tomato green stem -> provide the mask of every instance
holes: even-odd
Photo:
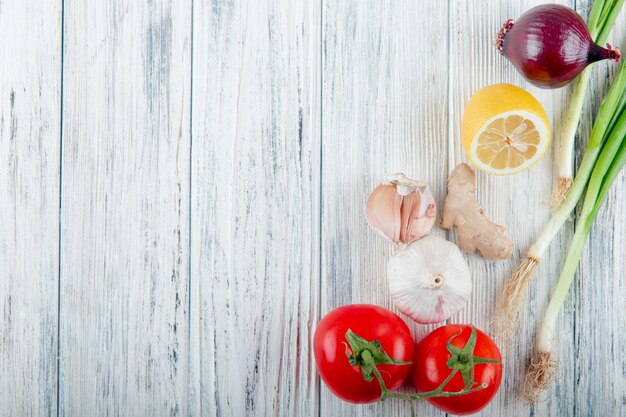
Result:
[[[378,369],[374,366],[373,372],[381,387],[382,392],[381,397],[381,401],[382,401],[388,398],[396,398],[409,401],[416,400],[421,400],[434,397],[452,397],[464,395],[484,389],[488,386],[486,383],[481,384],[477,387],[471,388],[466,387],[459,391],[452,392],[444,391],[444,388],[454,376],[459,371],[455,369],[451,371],[447,378],[434,390],[421,393],[407,394],[388,390]],[[364,361],[369,361],[365,358],[369,355],[369,352],[364,352],[365,354]]]
[[[412,400],[422,400],[435,397],[454,397],[469,394],[487,388],[488,384],[484,383],[477,385],[474,379],[474,368],[475,364],[494,363],[501,363],[491,359],[479,357],[473,354],[477,338],[476,330],[472,325],[472,332],[465,346],[461,349],[455,346],[450,342],[459,335],[453,336],[448,342],[447,346],[450,356],[447,365],[451,371],[444,381],[432,391],[411,394],[392,391],[388,389],[377,367],[380,364],[387,364],[406,365],[411,363],[390,358],[382,348],[378,340],[368,341],[348,329],[346,336],[350,349],[346,348],[346,354],[352,366],[360,366],[365,381],[372,381],[375,376],[380,385],[381,391],[380,401],[390,398],[395,398],[408,401],[411,407],[411,417],[415,416]],[[463,389],[458,391],[444,391],[445,387],[457,373],[461,373],[465,385]]]

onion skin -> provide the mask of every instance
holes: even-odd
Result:
[[[496,47],[516,68],[528,81],[541,88],[556,88],[564,86],[575,78],[591,63],[606,59],[619,59],[620,55],[619,49],[612,50],[607,43],[608,49],[595,44],[592,40],[584,20],[573,10],[565,6],[554,4],[545,4],[530,9],[514,23],[510,20],[505,23],[500,30],[496,42]]]

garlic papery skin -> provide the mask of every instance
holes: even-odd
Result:
[[[399,173],[388,176],[386,183],[381,184],[370,194],[366,206],[366,218],[371,227],[379,232],[386,238],[396,245],[407,244],[428,234],[434,225],[436,217],[436,207],[434,199],[426,183],[410,179],[403,174]]]
[[[459,248],[454,244],[438,236],[428,235],[401,248],[390,258],[387,268],[389,287],[394,303],[398,310],[418,323],[427,324],[439,323],[446,320],[461,310],[465,305],[471,293],[472,285],[469,268]]]

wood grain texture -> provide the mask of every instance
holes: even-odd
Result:
[[[393,309],[386,279],[386,263],[392,253],[392,247],[367,225],[364,210],[368,194],[391,173],[403,172],[410,177],[428,181],[440,208],[445,195],[448,140],[447,119],[448,57],[445,31],[430,29],[447,27],[448,11],[446,5],[436,1],[416,2],[324,1],[322,33],[322,130],[323,152],[322,189],[322,288],[321,313],[325,314],[333,308],[350,303],[372,303]],[[320,393],[321,416],[409,415],[408,404],[393,400],[380,404],[357,406],[343,402],[323,387]],[[419,403],[415,408],[419,416],[438,415],[442,413],[424,403]],[[420,339],[431,327],[412,324],[411,328],[416,339]]]
[[[466,159],[460,145],[460,123],[466,102],[481,86],[506,81],[528,89],[543,103],[557,136],[571,89],[541,90],[529,85],[490,44],[501,23],[544,1],[362,1],[112,0],[108,2],[0,0],[0,209],[0,416],[407,416],[408,406],[398,401],[356,406],[336,399],[317,377],[311,347],[316,324],[327,311],[347,303],[373,303],[393,309],[386,280],[386,263],[394,250],[365,224],[364,207],[369,192],[389,174],[398,171],[429,182],[441,213],[449,171]],[[561,364],[560,378],[540,404],[529,408],[517,396],[534,343],[536,329],[559,273],[576,224],[573,217],[552,243],[530,287],[517,343],[505,351],[504,383],[494,401],[479,416],[626,416],[626,318],[625,174],[620,175],[592,230],[574,286],[560,315],[556,348]],[[548,219],[555,156],[552,152],[528,172],[503,178],[478,173],[478,198],[491,218],[506,227],[516,246],[512,260],[491,263],[474,254],[466,256],[473,278],[473,294],[464,310],[448,322],[468,322],[488,331],[500,287]],[[580,131],[576,157],[580,161],[600,102],[618,66],[605,62],[596,65]],[[626,50],[626,13],[622,13],[609,40]],[[587,16],[593,0],[559,0]],[[423,402],[416,407],[420,417],[445,414]],[[410,325],[416,341],[437,326]],[[434,233],[456,242],[456,234],[435,228]]]
[[[189,367],[188,356],[188,283],[189,196],[191,49],[191,2],[162,0],[93,2],[64,0],[65,25],[61,235],[60,402],[59,416],[91,415],[174,416],[187,415]]]
[[[193,397],[191,413],[204,416],[294,416],[317,415],[318,387],[310,348],[313,328],[318,316],[319,270],[319,180],[320,176],[319,87],[319,2],[240,1],[200,1],[194,5],[194,61],[191,260]]]
[[[535,333],[562,267],[574,228],[574,221],[567,223],[552,243],[530,285],[520,334],[516,343],[507,350],[505,360],[505,377],[501,391],[494,402],[485,410],[485,414],[500,415],[624,415],[624,390],[608,390],[599,395],[594,394],[599,387],[623,386],[623,360],[616,346],[623,346],[624,320],[607,320],[604,331],[611,336],[609,340],[599,338],[593,328],[605,316],[607,305],[616,312],[624,306],[622,280],[617,280],[601,288],[579,288],[579,297],[569,297],[559,318],[556,350],[561,368],[559,378],[546,394],[547,400],[529,408],[515,396],[522,384],[528,359],[534,350]],[[549,218],[548,205],[553,178],[550,167],[555,165],[557,156],[548,154],[539,165],[525,173],[503,179],[479,174],[478,191],[486,210],[496,221],[506,226],[519,248],[512,261],[490,266],[478,257],[470,257],[470,267],[475,272],[475,290],[469,312],[460,316],[458,321],[472,321],[486,327],[493,312],[493,305],[485,301],[495,299],[502,283]],[[494,51],[482,50],[490,47],[485,25],[497,28],[497,23],[519,15],[525,10],[541,2],[528,1],[496,7],[490,2],[466,4],[452,12],[451,31],[456,32],[457,41],[453,41],[452,61],[458,72],[455,83],[461,91],[450,115],[453,122],[460,120],[465,103],[476,89],[495,82],[511,82],[528,90],[541,101],[550,117],[556,141],[571,89],[543,90],[535,88],[520,77],[512,66]],[[613,225],[605,220],[600,233],[611,236],[610,243],[601,244],[591,238],[587,255],[583,256],[582,271],[598,269],[606,271],[614,270],[617,276],[623,276],[623,262],[605,257],[605,253],[614,253],[619,259],[623,246],[623,227],[614,231]],[[586,107],[577,151],[580,159],[591,129],[592,117],[606,88],[598,88],[598,83],[592,83],[593,94],[588,101],[593,104]],[[455,161],[466,160],[458,139],[460,132],[456,123],[455,139]],[[586,18],[591,2],[577,2],[579,12]],[[596,76],[606,79],[606,63],[598,65]],[[592,314],[585,310],[583,299],[596,306]],[[597,257],[603,260],[599,265],[587,266],[585,260],[592,260]],[[491,195],[507,195],[506,199],[490,199]],[[572,7],[573,3],[561,2]],[[510,190],[518,190],[513,196]]]
[[[598,214],[582,256],[578,273],[569,295],[576,308],[564,318],[567,323],[574,322],[574,346],[566,346],[559,354],[564,355],[566,350],[571,350],[575,360],[573,369],[564,369],[562,377],[575,380],[576,403],[575,410],[577,416],[626,416],[626,357],[624,349],[626,345],[626,316],[624,312],[626,308],[626,271],[624,261],[626,257],[626,238],[625,234],[626,214],[625,198],[626,192],[626,180],[623,172],[615,181],[603,207]],[[620,65],[613,62],[602,62],[595,65],[589,92],[588,104],[585,109],[586,116],[581,123],[577,145],[577,159],[579,164],[591,132],[593,119],[611,81]],[[619,45],[623,52],[626,47],[626,13],[623,9],[608,40],[612,44]],[[577,11],[587,17],[592,4],[591,0],[576,0]]]
[[[451,13],[450,29],[451,33],[452,103],[450,112],[452,155],[455,164],[467,160],[460,142],[460,124],[465,106],[472,94],[485,85],[503,82],[512,83],[529,91],[543,104],[553,128],[553,136],[557,135],[562,125],[561,118],[566,108],[568,89],[544,90],[534,87],[519,75],[513,65],[496,51],[492,42],[500,26],[509,18],[517,18],[526,10],[543,2],[539,1],[525,1],[497,4],[491,1],[476,2],[457,2]],[[489,262],[477,255],[467,256],[474,279],[474,291],[466,309],[455,321],[472,323],[487,330],[494,313],[495,303],[504,283],[548,220],[550,215],[549,206],[554,176],[552,172],[553,155],[552,148],[536,166],[525,172],[508,177],[497,177],[477,172],[477,192],[479,202],[484,205],[486,213],[497,223],[504,225],[515,246],[513,257],[508,261]],[[484,415],[575,415],[575,386],[572,378],[563,378],[551,386],[544,401],[530,408],[520,400],[520,394],[528,363],[534,352],[535,334],[553,286],[560,272],[565,252],[573,231],[573,223],[566,223],[547,251],[528,288],[518,338],[509,346],[503,346],[505,366],[502,387],[495,399],[484,411]],[[572,321],[568,316],[576,306],[568,300],[558,323],[560,336],[556,348],[565,354],[560,358],[562,370],[574,369],[574,356],[567,349],[574,341]],[[571,7],[572,3],[560,2]]]
[[[0,416],[52,416],[57,414],[57,372],[59,194],[61,63],[61,1],[48,1],[43,4],[37,1],[5,0],[0,3],[0,47],[3,56],[0,60]]]

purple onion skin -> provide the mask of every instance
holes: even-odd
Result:
[[[618,59],[620,55],[619,50],[606,49],[594,44],[585,23],[578,13],[567,7],[555,4],[544,4],[530,9],[514,23],[507,21],[498,34],[496,45],[501,52],[529,82],[541,88],[556,88],[564,86],[575,78],[591,63],[605,59]]]

